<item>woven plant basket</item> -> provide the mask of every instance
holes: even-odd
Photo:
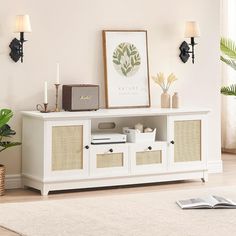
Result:
[[[5,175],[6,169],[4,165],[0,165],[0,196],[3,196],[5,193]]]

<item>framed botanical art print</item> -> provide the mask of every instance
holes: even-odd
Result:
[[[106,108],[113,108],[150,107],[150,96],[149,79],[148,56],[147,35],[147,31],[143,30],[104,30],[103,33],[104,66],[105,70],[106,103]]]

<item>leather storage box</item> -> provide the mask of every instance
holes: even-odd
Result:
[[[72,85],[63,85],[62,90],[62,108],[66,111],[79,111],[98,110],[99,108],[99,86],[97,85],[83,84],[74,84]]]

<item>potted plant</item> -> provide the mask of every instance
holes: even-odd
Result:
[[[223,55],[221,55],[221,60],[233,69],[236,70],[236,43],[230,39],[224,38],[222,38],[221,41],[220,45],[221,51]],[[232,84],[228,86],[223,86],[221,89],[221,93],[225,95],[236,96],[236,84]]]
[[[13,113],[11,110],[7,109],[1,109],[0,112],[0,153],[8,148],[22,144],[19,142],[13,142],[9,141],[10,138],[16,134],[16,132],[15,131],[11,129],[11,127],[7,124],[9,120],[13,117]],[[6,170],[5,166],[0,164],[0,196],[4,195],[5,191],[5,174]]]

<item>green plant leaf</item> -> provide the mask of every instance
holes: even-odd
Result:
[[[9,125],[6,124],[4,125],[0,128],[0,136],[3,137],[9,137],[16,134],[16,132],[14,130],[13,131]]]
[[[22,144],[19,142],[11,142],[5,141],[7,142],[0,142],[0,152],[1,152],[8,148],[20,145]]]
[[[13,112],[9,109],[1,109],[0,112],[0,128],[4,125],[12,118],[13,114]]]
[[[236,58],[236,44],[233,40],[226,38],[221,38],[220,45],[220,46],[222,53],[229,57],[231,59],[235,60]]]
[[[6,149],[14,146],[21,145],[21,143],[19,142],[1,141],[5,137],[10,137],[16,134],[17,133],[13,130],[11,128],[7,123],[12,117],[13,116],[13,112],[9,109],[1,109],[0,112],[0,152],[4,151]]]
[[[236,96],[236,84],[232,84],[232,85],[222,87],[221,89],[221,93],[225,95],[232,96]]]
[[[236,65],[235,61],[234,61],[230,59],[225,58],[225,57],[222,56],[220,57],[221,61],[222,61],[228,65],[235,70],[236,70]]]

